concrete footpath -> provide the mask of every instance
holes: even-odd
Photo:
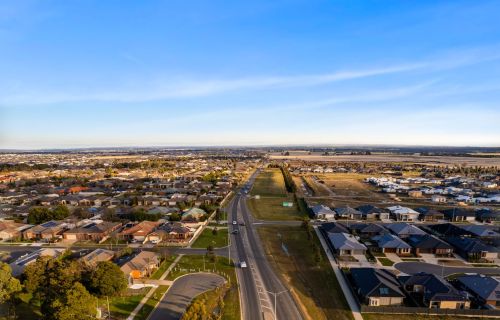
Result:
[[[317,226],[314,226],[315,231],[320,241],[332,267],[342,290],[354,317],[355,320],[363,320],[358,304],[353,296],[348,283],[346,281],[338,265],[335,260],[331,251],[325,240],[321,234]]]

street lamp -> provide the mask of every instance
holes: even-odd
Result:
[[[277,313],[276,309],[277,301],[277,296],[290,290],[284,290],[280,292],[273,292],[265,290],[265,291],[274,296],[274,319],[277,320]]]

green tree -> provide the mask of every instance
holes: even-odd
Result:
[[[102,261],[97,264],[95,269],[89,273],[89,290],[93,293],[99,296],[114,296],[119,294],[123,292],[127,287],[127,280],[124,274],[119,267],[115,264],[111,262],[107,261]]]
[[[75,283],[81,280],[82,269],[78,262],[65,259],[57,259],[50,257],[42,256],[35,262],[27,266],[23,274],[24,280],[24,286],[27,291],[33,294],[33,300],[38,300],[41,304],[41,311],[45,319],[54,319],[54,313],[53,302],[68,290],[72,288]]]
[[[170,221],[180,221],[181,219],[181,215],[178,213],[174,212],[173,214],[172,212],[169,218]]]
[[[20,281],[12,276],[11,269],[9,265],[2,262],[0,262],[0,304],[9,303],[16,293],[20,292],[22,289]]]
[[[96,319],[97,314],[96,305],[96,300],[86,289],[81,283],[77,282],[68,289],[63,292],[63,294],[58,297],[52,302],[51,307],[54,311],[52,318],[56,320],[81,320]]]
[[[67,206],[65,205],[58,205],[57,207],[52,210],[52,219],[59,220],[61,220],[67,218],[70,214],[70,212]]]

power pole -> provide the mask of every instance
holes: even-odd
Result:
[[[284,290],[280,292],[273,292],[265,290],[265,291],[274,296],[274,320],[277,320],[277,312],[276,308],[277,304],[277,296],[281,294],[290,291],[288,290]]]

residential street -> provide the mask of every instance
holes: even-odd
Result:
[[[492,275],[500,275],[500,268],[470,267],[453,267],[443,266],[432,264],[420,262],[402,262],[394,265],[395,268],[403,273],[412,274],[423,272],[431,273],[445,276],[456,273],[478,273]]]

